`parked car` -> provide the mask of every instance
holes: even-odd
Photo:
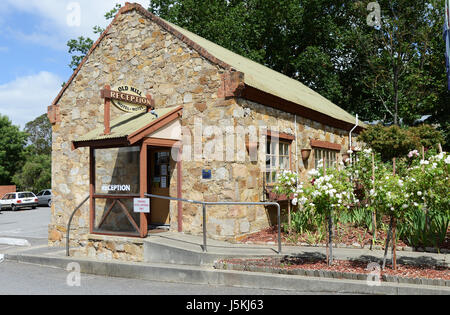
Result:
[[[38,198],[31,192],[17,192],[15,193],[9,193],[4,196],[0,201],[1,209],[10,209],[13,211],[24,208],[30,208],[35,209],[38,205]]]
[[[44,205],[50,207],[51,207],[52,193],[51,189],[47,189],[40,192],[36,195],[38,199],[38,205]]]

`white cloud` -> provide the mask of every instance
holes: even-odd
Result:
[[[136,0],[132,1],[126,0],[56,0],[6,0],[6,9],[0,12],[0,21],[6,18],[5,14],[10,14],[15,11],[26,12],[24,13],[35,15],[40,18],[40,24],[34,26],[34,30],[9,30],[10,34],[21,40],[43,45],[56,49],[67,50],[66,43],[69,39],[81,36],[89,37],[96,40],[98,36],[92,32],[92,28],[97,25],[102,27],[106,27],[110,21],[106,21],[104,15],[114,7],[116,3],[124,4],[126,1],[139,3],[146,8],[150,2],[149,0]],[[79,26],[72,26],[68,23],[68,17],[76,13],[74,8],[79,4],[80,11]],[[70,22],[74,19],[69,19]]]
[[[13,124],[18,125],[23,128],[27,122],[31,121],[43,114],[47,112],[47,108],[51,103],[61,89],[62,80],[56,75],[45,71],[43,71],[37,74],[21,77],[0,86],[0,114],[8,116],[12,120]]]

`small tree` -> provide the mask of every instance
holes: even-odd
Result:
[[[371,149],[369,148],[356,153],[356,163],[349,164],[348,168],[350,169],[354,183],[361,188],[357,190],[357,196],[361,201],[360,205],[364,206],[365,211],[369,212],[372,216],[372,227],[369,223],[367,226],[368,229],[372,228],[372,245],[374,245],[376,241],[377,217],[377,210],[372,201],[370,194],[375,191],[375,178],[381,174],[377,171],[378,167],[382,164],[380,154],[376,153]]]
[[[423,237],[423,245],[426,246],[428,241],[430,222],[438,218],[443,218],[441,236],[445,237],[450,219],[450,182],[449,178],[450,166],[450,155],[445,152],[431,156],[427,159],[420,159],[417,151],[412,151],[408,156],[412,161],[411,166],[408,170],[407,182],[409,183],[408,190],[411,200],[425,212],[425,224],[420,232]],[[436,247],[440,241],[444,241],[436,239]]]
[[[279,174],[277,178],[277,183],[276,183],[273,191],[279,195],[285,195],[290,203],[290,199],[293,195],[295,199],[297,196],[296,194],[299,177],[297,173],[285,170]],[[291,230],[291,218],[290,205],[289,203],[288,223],[289,231]]]
[[[332,169],[322,169],[309,171],[309,174],[312,180],[312,185],[304,186],[299,184],[295,193],[299,199],[293,199],[294,202],[299,201],[307,210],[312,211],[325,219],[324,225],[328,225],[328,246],[329,250],[328,259],[328,264],[332,266],[333,258],[332,248],[333,238],[333,215],[340,211],[344,211],[350,209],[351,205],[355,200],[353,192],[353,185],[350,179],[351,175],[349,169],[343,168],[342,170]]]
[[[385,268],[387,253],[391,238],[392,238],[393,250],[393,268],[397,269],[396,258],[396,227],[398,222],[404,220],[406,216],[406,212],[418,207],[418,204],[413,201],[408,191],[409,182],[407,182],[397,175],[392,173],[387,167],[379,168],[380,176],[376,178],[375,183],[376,189],[371,192],[371,198],[378,211],[390,218],[390,221],[388,235],[386,240],[384,257],[383,262],[383,269]]]

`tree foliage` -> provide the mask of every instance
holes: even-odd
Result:
[[[14,183],[22,190],[38,192],[44,189],[47,189],[51,187],[51,156],[49,155],[39,154],[41,155],[30,155],[23,166],[20,171],[15,174],[13,178]]]
[[[50,155],[52,148],[52,131],[51,124],[46,113],[37,118],[33,121],[29,122],[25,125],[24,131],[28,134],[28,142],[31,148],[32,153],[40,155]]]
[[[12,178],[15,173],[23,164],[24,152],[27,137],[26,133],[20,131],[20,129],[12,124],[8,117],[0,115],[0,135],[1,133],[0,142],[0,185],[8,185],[12,183]]]
[[[67,45],[69,48],[69,52],[72,56],[72,60],[70,64],[69,65],[72,69],[73,70],[77,69],[77,68],[82,61],[83,59],[89,51],[93,44],[93,40],[89,38],[86,38],[82,36],[81,36],[77,38],[79,39],[72,39],[68,41]]]
[[[396,125],[386,127],[380,124],[373,126],[371,126],[360,134],[360,139],[381,156],[383,161],[390,161],[394,158],[406,156],[411,151],[415,149],[421,151],[422,145],[427,149],[434,147],[436,148],[438,144],[442,144],[444,140],[442,133],[429,125],[422,125],[415,127],[400,127]]]

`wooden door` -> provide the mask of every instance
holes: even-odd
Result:
[[[149,148],[149,154],[148,158],[149,164],[149,172],[150,177],[148,181],[150,193],[155,195],[168,196],[170,195],[170,176],[171,172],[170,165],[170,149],[159,149]],[[170,223],[169,207],[170,201],[162,199],[151,198],[150,225],[169,225]]]

